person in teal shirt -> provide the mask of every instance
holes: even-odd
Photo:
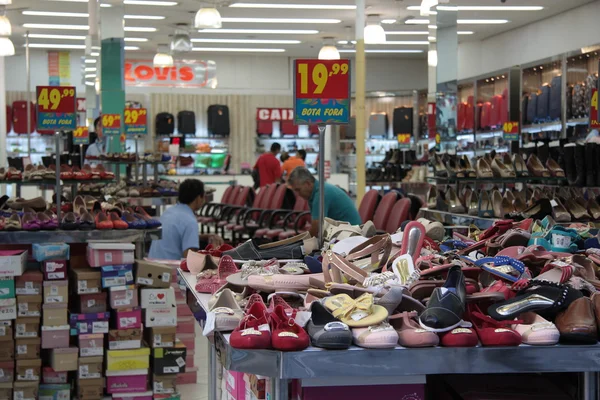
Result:
[[[310,231],[312,236],[318,236],[319,214],[319,183],[306,167],[298,167],[293,170],[288,179],[288,185],[297,195],[308,201],[312,219],[312,225]],[[339,221],[347,222],[353,225],[358,225],[362,224],[361,219],[354,203],[350,197],[340,188],[325,182],[324,187],[325,194],[324,197],[324,217],[330,218]]]

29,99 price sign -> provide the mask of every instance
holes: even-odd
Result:
[[[124,111],[125,125],[124,123],[125,130],[125,134],[130,135],[143,135],[147,134],[147,111],[144,107],[140,109],[125,109]]]
[[[76,91],[75,87],[36,86],[37,104],[36,108],[37,120],[37,130],[52,130],[56,131],[65,130],[72,130],[76,129]]]
[[[350,111],[350,65],[349,60],[331,60],[300,59],[295,60],[294,69],[295,124],[348,124]]]
[[[84,145],[89,144],[89,132],[88,127],[83,127],[81,126],[76,128],[73,132],[73,136],[72,143],[75,145]]]
[[[110,136],[121,135],[121,114],[104,114],[102,117],[102,131],[104,135]]]

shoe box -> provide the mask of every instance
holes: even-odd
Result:
[[[106,350],[106,371],[119,371],[137,369],[146,369],[150,368],[150,348],[146,347],[139,348],[141,349],[117,350]]]
[[[104,378],[98,378],[94,379],[77,379],[77,392],[78,400],[98,400],[103,398],[105,382]]]
[[[100,334],[88,334],[78,335],[78,345],[80,353],[80,357],[87,357],[104,356],[104,334],[98,333]]]
[[[7,299],[14,298],[16,294],[15,289],[15,281],[14,277],[3,277],[1,278],[0,279],[0,299]]]
[[[145,392],[131,393],[116,393],[112,395],[112,400],[153,400],[153,395],[152,391],[143,391]]]
[[[86,257],[88,264],[92,267],[99,267],[113,265],[118,265],[133,264],[134,258],[135,245],[128,243],[103,243],[98,242],[96,243],[88,243]]]
[[[67,279],[67,260],[55,260],[53,261],[46,261],[42,263],[42,271],[44,275],[44,281],[59,280],[63,280]]]
[[[136,272],[135,276],[136,280],[135,283],[144,286],[156,288],[167,288],[169,287],[175,271],[172,267],[163,264],[141,260],[136,260]]]
[[[123,393],[142,392],[147,390],[148,374],[148,369],[139,369],[135,370],[114,371],[106,370],[106,390],[108,394],[119,393]]]
[[[13,333],[12,322],[14,321],[0,321],[0,345],[0,346],[4,345],[1,342],[10,341],[13,339]],[[37,331],[36,330],[35,335],[37,335]],[[15,335],[15,337],[19,337],[17,336]]]
[[[7,382],[3,383],[0,383],[0,399],[12,399],[13,393],[13,382]]]
[[[71,335],[94,334],[106,334],[109,330],[109,326],[110,312],[101,312],[103,313],[79,314],[72,313],[69,317],[69,323],[71,331]]]
[[[113,265],[105,266],[101,267],[101,274],[102,288],[109,288],[117,286],[122,286],[131,285],[134,283],[133,272],[133,264],[126,264],[124,265]]]
[[[177,374],[173,374],[163,375],[153,374],[153,392],[156,394],[170,394],[177,393]]]
[[[50,366],[56,371],[78,371],[78,347],[68,347],[66,348],[52,349],[50,352]]]
[[[108,311],[108,307],[107,292],[102,292],[98,293],[84,294],[80,295],[78,303],[80,313],[90,314],[97,313],[103,313]]]
[[[161,347],[172,347],[176,340],[176,335],[179,325],[176,327],[154,327],[145,329],[146,335],[146,341],[152,348]]]
[[[25,270],[27,261],[28,254],[28,250],[0,250],[0,256],[3,262],[2,267],[0,270],[0,277],[11,277],[18,276],[22,275]]]
[[[16,319],[15,324],[15,338],[37,337],[40,327],[40,319],[33,317],[21,317]]]
[[[74,292],[77,294],[101,293],[101,273],[99,270],[95,270],[91,268],[79,268],[77,269],[71,269],[72,283],[75,289]]]
[[[139,305],[138,298],[138,291],[135,286],[131,285],[123,286],[111,287],[109,290],[109,301],[111,309],[116,309],[137,307]]]
[[[170,347],[156,347],[152,349],[152,372],[157,375],[185,373],[187,351],[186,346],[180,341],[176,341],[174,346]]]
[[[113,326],[119,329],[141,329],[142,325],[142,315],[141,308],[135,307],[136,308],[122,309],[113,311],[114,316],[113,321]]]
[[[39,388],[40,386],[38,382],[14,382],[13,399],[38,399],[39,393]]]
[[[40,358],[41,346],[41,339],[38,337],[33,337],[31,338],[27,338],[15,339],[16,354],[15,356],[16,360],[27,360]]]
[[[22,381],[32,381],[39,382],[41,374],[41,370],[42,360],[38,358],[39,359],[27,360],[17,360],[15,364],[16,365],[15,370],[15,380],[19,382]]]
[[[92,379],[101,378],[103,375],[103,364],[104,358],[101,356],[94,357],[80,357],[78,363],[78,379]]]
[[[56,400],[70,399],[71,389],[71,385],[67,384],[48,384],[44,383],[39,385],[39,396],[41,399]]]
[[[24,272],[21,276],[15,277],[15,293],[17,296],[22,295],[42,295],[42,290],[43,274],[38,271],[31,270]]]
[[[68,294],[69,296],[68,281],[66,280],[58,280],[54,281],[43,281],[43,300],[44,304],[68,304]]]
[[[6,299],[0,300],[0,321],[13,320],[17,318],[17,303],[16,298],[10,298]]]
[[[70,245],[63,243],[52,243],[40,244],[36,243],[32,245],[32,251],[33,257],[36,261],[41,262],[55,260],[70,260]]]
[[[41,335],[42,333],[41,341],[42,349],[46,349],[61,348],[69,347],[70,337],[70,332],[69,325],[61,325],[57,326],[41,326]]]
[[[169,286],[170,287],[156,289],[154,288],[142,288],[140,291],[141,307],[145,309],[148,308],[161,308],[170,307],[174,304],[176,304],[175,291],[173,287]]]
[[[49,366],[46,367],[43,367],[42,374],[42,383],[51,384],[61,384],[68,383],[68,371],[55,371]]]
[[[17,317],[41,317],[42,311],[42,305],[43,299],[42,295],[17,295]]]
[[[43,311],[42,326],[47,327],[62,326],[69,325],[68,313],[67,304],[43,304]]]
[[[142,326],[137,328],[127,329],[114,329],[109,331],[108,338],[108,350],[114,350],[139,349],[142,345],[142,335],[143,330]]]
[[[12,382],[14,380],[15,366],[14,362],[10,361],[2,361],[4,362],[0,362],[0,383]]]

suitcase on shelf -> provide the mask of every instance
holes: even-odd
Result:
[[[537,103],[538,97],[537,93],[533,93],[528,96],[530,97],[529,98],[527,104],[527,118],[526,123],[530,124],[534,123],[536,121],[537,109]]]
[[[475,109],[474,104],[474,97],[470,95],[467,99],[467,105],[465,115],[465,130],[473,130],[474,124]]]
[[[230,136],[230,126],[229,111],[228,106],[224,105],[210,105],[207,111],[208,131],[210,135],[215,136]]]
[[[499,126],[501,128],[503,124],[508,121],[508,117],[509,109],[508,111],[509,103],[508,94],[508,90],[509,89],[505,88],[502,93],[502,98],[500,111]]]
[[[196,119],[194,111],[180,111],[177,115],[177,129],[179,134],[196,134]]]
[[[398,134],[404,134],[409,133],[412,137],[413,129],[413,107],[399,107],[394,109],[393,114],[393,132],[394,136]]]
[[[30,119],[31,123],[30,125],[30,129],[28,132],[27,125],[27,101],[15,101],[12,106],[13,112],[13,128],[15,133],[20,134],[26,134],[31,133],[35,130],[36,126],[36,116],[34,104],[30,102],[30,108],[31,112]]]
[[[387,137],[389,127],[389,123],[388,118],[386,113],[372,113],[369,118],[368,131],[370,137]]]
[[[549,85],[543,85],[541,88],[541,92],[538,96],[537,100],[537,104],[536,121],[539,122],[546,122],[549,118],[549,107],[550,103],[551,89]]]
[[[273,132],[273,121],[263,121],[257,120],[257,135],[262,136],[262,135],[271,136]]]
[[[566,96],[566,108],[567,106],[566,115],[567,119],[572,119],[573,117],[572,107],[573,105],[573,92],[574,88],[573,85],[569,85],[568,87],[567,85]]]
[[[466,102],[462,102],[458,104],[457,115],[457,128],[458,132],[461,132],[465,130],[466,114],[467,108],[468,106]]]
[[[284,121],[280,121],[280,131],[281,135],[298,135],[298,125],[294,125],[293,121],[286,120]]]
[[[174,117],[172,114],[165,112],[161,112],[156,115],[155,120],[155,134],[160,135],[170,135],[174,133],[175,124],[174,123]]]
[[[503,99],[501,95],[495,95],[492,99],[491,103],[490,120],[490,126],[498,126],[502,123],[499,121],[501,121],[502,105]]]
[[[346,139],[344,140],[355,139],[356,137],[356,121],[355,117],[350,117],[349,124],[347,125],[340,125],[340,139]]]
[[[584,117],[588,115],[586,111],[586,103],[585,99],[586,87],[585,83],[581,82],[574,85],[573,91],[572,102],[572,114],[573,118],[580,118]]]
[[[549,114],[550,120],[561,120],[561,110],[562,92],[561,83],[562,85],[562,80],[561,76],[555,76],[551,82],[551,87],[549,107]]]
[[[12,123],[13,119],[12,110],[11,106],[6,105],[6,124],[7,129],[6,132],[7,134],[11,132],[12,127]]]
[[[486,129],[491,127],[492,123],[492,106],[491,102],[484,102],[482,105],[481,113],[480,128],[482,129]]]

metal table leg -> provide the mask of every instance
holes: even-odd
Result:
[[[208,381],[209,384],[208,397],[209,400],[217,400],[217,386],[218,382],[217,359],[217,354],[215,345],[208,341],[209,351]]]
[[[289,379],[273,378],[271,382],[271,387],[274,394],[274,400],[288,400],[289,396],[288,390],[289,384]]]
[[[580,384],[580,400],[598,400],[598,390],[599,386],[598,384],[599,372],[583,372],[581,377]]]

